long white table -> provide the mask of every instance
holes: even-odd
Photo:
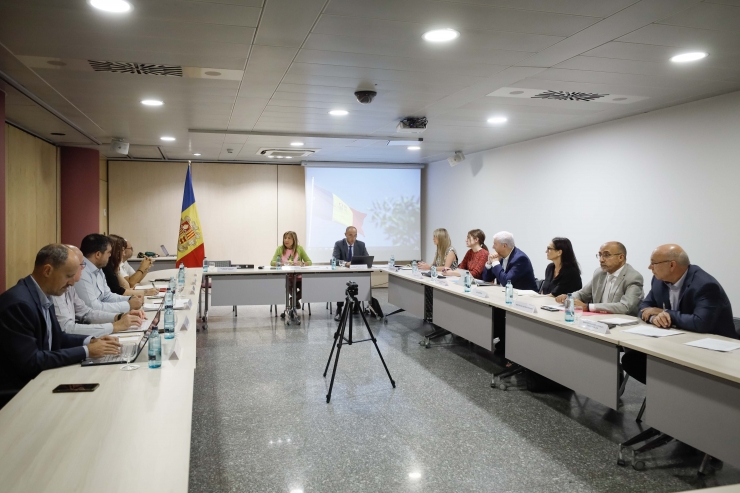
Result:
[[[547,312],[527,313],[505,303],[502,286],[478,287],[489,296],[483,298],[464,292],[464,288],[448,278],[446,287],[425,277],[417,278],[407,271],[389,272],[389,302],[419,317],[419,306],[423,307],[424,286],[431,286],[434,291],[434,323],[487,349],[492,331],[487,324],[469,324],[462,311],[473,303],[478,303],[477,313],[485,313],[487,305],[506,311],[506,358],[617,410],[621,368],[619,354],[621,348],[635,349],[648,355],[647,378],[648,405],[645,420],[653,427],[710,455],[740,467],[740,351],[725,353],[687,346],[686,342],[707,338],[738,342],[721,336],[687,332],[681,335],[659,338],[653,338],[623,332],[632,327],[614,328],[609,335],[592,332],[565,322],[562,312]],[[538,307],[553,303],[552,298],[522,296],[517,298]],[[615,315],[600,315],[583,316],[596,321]],[[436,300],[444,296],[451,301],[439,306]]]
[[[306,303],[319,302],[336,302],[344,300],[348,281],[352,281],[358,284],[358,301],[370,301],[372,295],[371,286],[371,273],[383,270],[377,267],[337,268],[333,270],[328,266],[313,266],[309,267],[284,267],[280,269],[271,268],[231,269],[216,268],[203,274],[205,293],[202,314],[203,328],[207,329],[209,306],[276,305],[285,303],[290,278],[299,274],[302,278],[302,301]],[[199,316],[202,309],[199,305]]]
[[[175,340],[163,340],[163,361],[160,369],[148,369],[147,346],[136,360],[140,368],[134,371],[120,371],[123,364],[83,367],[78,364],[43,372],[23,388],[0,412],[0,491],[41,493],[120,492],[184,492],[188,491],[193,387],[196,358],[196,307],[201,269],[189,269],[184,294],[192,303],[190,310],[176,310],[177,324],[176,336],[182,347],[181,359],[167,359]],[[53,388],[66,383],[99,383],[99,388],[92,393],[52,394]],[[189,330],[179,331],[186,316],[190,322]],[[148,275],[149,279],[162,276],[162,271]]]

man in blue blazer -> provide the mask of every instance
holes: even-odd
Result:
[[[4,404],[27,383],[42,371],[80,362],[88,357],[96,358],[108,354],[118,354],[120,346],[116,338],[108,336],[96,340],[89,336],[63,333],[56,317],[51,296],[62,296],[74,283],[74,278],[79,268],[78,258],[68,247],[58,244],[44,246],[37,254],[33,273],[22,279],[13,287],[0,296],[0,407]]]
[[[738,338],[734,325],[731,304],[722,287],[715,278],[696,265],[691,265],[687,254],[679,245],[667,244],[656,248],[651,256],[649,268],[654,274],[651,284],[651,291],[640,305],[639,314],[644,321],[661,328],[674,327],[681,330],[725,336],[731,338]],[[639,381],[645,384],[646,366],[646,355],[637,351],[626,351],[621,362],[625,371]]]
[[[332,256],[338,261],[345,261],[348,268],[353,257],[360,256],[369,256],[364,242],[357,240],[357,229],[353,226],[348,226],[345,231],[345,239],[335,242]],[[344,303],[340,301],[337,304],[337,311],[334,317],[336,321],[341,321],[341,311]],[[356,309],[354,313],[358,313],[359,309]]]
[[[531,262],[527,255],[516,247],[512,233],[502,231],[493,236],[493,251],[490,255],[482,276],[483,280],[489,282],[496,280],[500,285],[505,286],[509,280],[515,289],[528,290],[537,290],[535,278]]]

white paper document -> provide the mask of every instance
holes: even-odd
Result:
[[[630,319],[618,317],[611,318],[598,320],[599,322],[611,325],[619,326],[624,325],[635,325],[639,323],[639,320],[635,319]]]
[[[627,329],[622,332],[627,333],[642,335],[650,337],[654,337],[658,338],[663,337],[681,334],[685,333],[684,332],[671,329],[662,329],[657,327],[647,326],[642,326],[629,329]]]
[[[705,338],[698,340],[694,341],[685,343],[685,345],[717,351],[723,352],[727,352],[735,350],[740,348],[740,343],[736,343],[732,342],[709,338]]]
[[[515,290],[516,294],[519,296],[535,296],[539,294],[535,290],[531,290]]]

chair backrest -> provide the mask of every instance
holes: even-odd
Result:
[[[733,320],[736,333],[740,336],[740,318],[737,317],[733,317]]]
[[[544,283],[544,278],[543,280],[537,279],[535,279],[537,290],[538,294],[541,291],[543,283]]]
[[[214,261],[214,266],[217,267],[231,267],[231,261],[229,260],[221,260],[219,261]]]

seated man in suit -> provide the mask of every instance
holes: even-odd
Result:
[[[333,257],[338,261],[345,261],[348,268],[351,261],[354,256],[370,256],[366,248],[364,242],[357,240],[357,229],[353,226],[348,226],[345,231],[345,239],[337,241],[334,246],[333,253]],[[335,321],[340,321],[343,302],[337,302],[337,311],[335,317]]]
[[[652,252],[649,268],[654,274],[651,284],[651,291],[640,305],[640,315],[643,320],[661,328],[675,327],[681,330],[719,335],[731,338],[738,338],[734,325],[731,304],[725,292],[717,280],[696,265],[691,265],[687,254],[679,245],[667,244],[657,248]],[[622,359],[623,369],[631,376],[644,384],[646,379],[646,354],[636,351],[627,349]]]
[[[75,289],[69,287],[62,296],[52,296],[55,313],[62,329],[65,333],[87,335],[98,337],[125,330],[133,326],[140,326],[145,316],[142,310],[133,310],[127,313],[117,313],[95,310],[86,305],[77,295]],[[83,255],[77,247],[67,245],[79,261],[78,271],[74,279],[74,283],[79,282],[80,278],[85,267]]]
[[[537,287],[531,262],[527,255],[522,251],[515,247],[513,235],[505,231],[494,234],[493,241],[493,249],[485,266],[482,277],[484,281],[491,281],[495,280],[504,287],[510,281],[515,289],[530,290],[537,290]]]
[[[573,293],[576,307],[581,307],[585,311],[624,314],[636,316],[640,302],[643,298],[643,276],[628,264],[626,262],[626,248],[621,242],[607,242],[601,246],[597,256],[601,267],[594,272],[592,280],[580,290]],[[566,299],[567,294],[557,296],[556,301],[561,303]]]
[[[67,334],[62,331],[53,310],[52,296],[62,296],[72,285],[79,268],[79,259],[66,246],[58,244],[44,246],[37,254],[33,273],[22,279],[13,287],[0,296],[0,406],[8,400],[27,383],[42,371],[80,362],[88,357],[97,358],[107,354],[118,354],[121,346],[116,338],[111,336],[95,339],[90,336]]]

